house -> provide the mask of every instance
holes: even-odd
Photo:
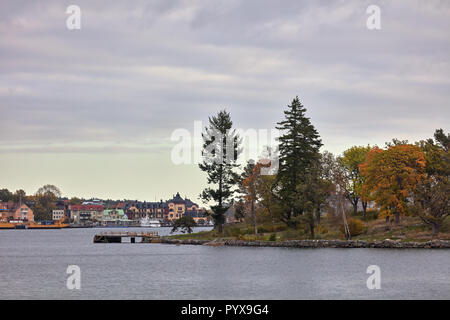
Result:
[[[81,205],[70,205],[70,219],[75,223],[79,223],[81,224],[86,223],[89,221],[103,221],[103,205],[95,204],[83,204]]]
[[[104,208],[103,213],[102,221],[113,221],[117,220],[124,219],[124,216],[127,217],[122,209],[105,209]]]
[[[10,201],[8,202],[0,202],[0,219],[4,221],[7,220],[26,221],[30,222],[34,221],[34,217],[33,210],[26,204],[21,202],[17,203]]]
[[[150,218],[164,220],[168,212],[167,203],[160,200],[160,202],[139,202],[137,201],[125,203],[123,206],[124,211],[130,220],[139,220],[147,216]]]
[[[196,223],[201,225],[206,223],[208,219],[208,217],[205,211],[203,210],[187,210],[184,215],[192,217]]]
[[[191,217],[198,222],[206,222],[205,210],[199,208],[198,204],[193,202],[187,198],[183,199],[178,192],[172,199],[167,201],[168,210],[167,219],[171,221],[178,219],[186,215]]]
[[[121,209],[107,209],[103,210],[103,218],[101,222],[101,224],[105,226],[114,225],[127,225],[131,222],[125,214],[123,210]]]
[[[189,199],[181,197],[179,193],[178,193],[169,200],[165,201],[161,200],[158,202],[137,202],[139,201],[125,202],[123,206],[124,211],[129,219],[134,220],[139,220],[147,216],[151,219],[166,220],[170,221],[178,219],[187,214],[192,217],[197,221],[205,219],[204,213],[205,209],[200,209],[198,205]]]
[[[6,202],[4,202],[0,201],[0,221],[3,222],[7,222],[8,220],[9,212],[8,207]]]

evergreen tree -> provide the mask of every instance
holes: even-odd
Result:
[[[204,190],[200,196],[204,202],[212,201],[216,204],[211,206],[214,223],[220,234],[225,220],[225,214],[229,207],[234,193],[234,188],[238,181],[239,175],[233,170],[239,167],[236,162],[241,151],[240,147],[241,139],[232,127],[233,124],[229,113],[223,110],[215,116],[209,118],[209,127],[205,127],[205,131],[202,135],[204,141],[202,154],[203,158],[203,162],[199,166],[201,170],[207,173],[207,181],[210,186]]]
[[[0,190],[0,201],[1,201],[7,202],[13,199],[13,193],[8,190],[8,189],[5,188]]]
[[[197,225],[195,221],[192,217],[188,216],[184,216],[174,221],[173,225],[173,229],[172,227],[171,233],[173,233],[179,230],[183,233],[191,233],[193,232],[193,228],[197,226]]]
[[[311,181],[311,174],[320,157],[319,150],[322,145],[320,137],[318,133],[310,121],[305,115],[306,109],[296,97],[284,112],[285,116],[285,120],[279,122],[277,127],[281,132],[279,139],[279,169],[274,190],[282,202],[286,204],[283,217],[283,221],[289,225],[293,224],[295,228],[295,223],[292,218],[302,214],[305,209],[306,202],[305,198],[301,193],[305,188],[298,185],[307,185],[308,181]]]

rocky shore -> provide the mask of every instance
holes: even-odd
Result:
[[[187,239],[185,240],[173,239],[162,237],[159,242],[169,244],[176,244],[222,246],[235,246],[258,247],[276,247],[299,248],[386,248],[409,249],[421,248],[430,249],[450,249],[450,241],[438,240],[423,242],[402,242],[395,240],[385,239],[387,240],[368,242],[369,241],[352,240],[348,241],[344,240],[293,240],[276,242],[274,241],[254,241],[232,240],[225,240],[217,239],[212,241],[206,240]]]

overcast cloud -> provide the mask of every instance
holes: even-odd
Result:
[[[136,1],[1,1],[0,9],[0,152],[9,155],[9,164],[26,153],[69,154],[147,152],[170,155],[170,135],[177,127],[192,130],[194,121],[206,119],[221,108],[227,108],[239,128],[272,129],[281,119],[286,105],[298,94],[308,111],[308,115],[321,134],[325,149],[338,153],[353,145],[376,144],[381,145],[395,137],[412,141],[430,137],[436,128],[448,129],[450,114],[450,1],[310,1],[212,0],[186,1],[170,0]],[[66,8],[74,3],[82,9],[81,30],[68,30]],[[368,30],[366,9],[371,3],[381,7],[381,30]],[[0,175],[10,188],[19,187],[1,166]],[[200,193],[200,180],[194,183],[192,194]],[[33,181],[29,188],[45,183]]]

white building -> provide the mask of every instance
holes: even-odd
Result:
[[[57,221],[61,219],[65,216],[65,211],[63,210],[53,210],[52,213],[52,220]]]

